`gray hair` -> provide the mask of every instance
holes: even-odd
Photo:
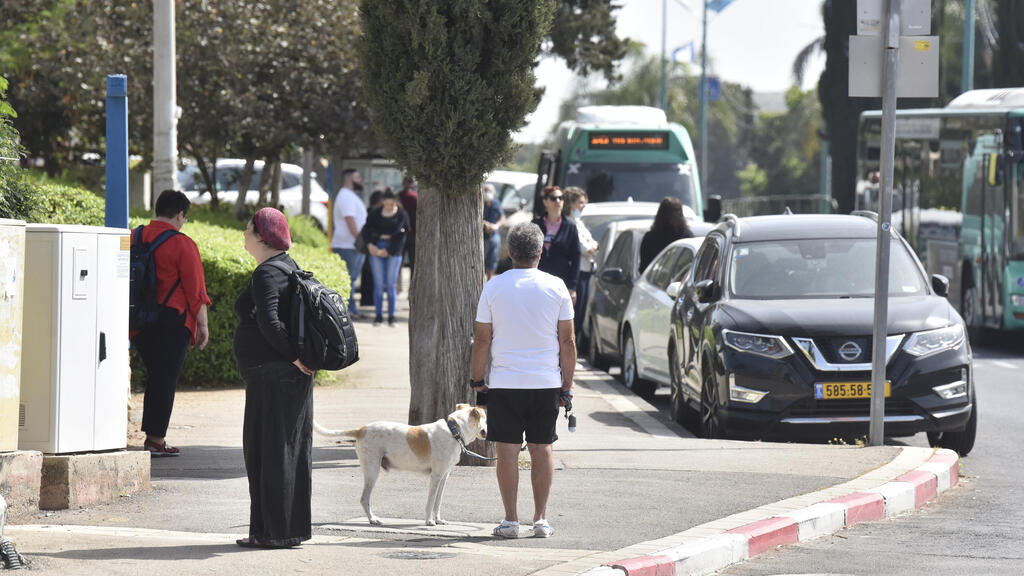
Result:
[[[544,239],[544,235],[539,226],[531,222],[517,224],[510,229],[507,238],[509,253],[512,260],[517,263],[525,263],[537,261],[540,257]]]

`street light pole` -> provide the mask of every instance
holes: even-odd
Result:
[[[708,5],[707,0],[703,1],[702,27],[701,70],[701,77],[699,89],[700,115],[700,140],[701,150],[699,166],[700,176],[702,183],[707,183],[707,173],[706,169],[707,163],[707,85],[707,23]]]
[[[896,88],[901,27],[900,22],[900,0],[886,0],[887,14],[884,24],[884,63],[882,81],[883,91],[882,114],[880,207],[878,218],[875,281],[874,320],[872,343],[872,369],[870,407],[869,445],[880,446],[884,440],[884,426],[887,354],[887,325],[889,290],[889,272],[891,232],[892,191],[893,181],[897,93]]]
[[[961,92],[965,92],[973,89],[974,65],[975,8],[975,0],[966,0],[965,5],[965,16],[963,40],[962,61],[962,75]]]
[[[152,201],[154,205],[158,194],[164,190],[177,188],[177,156],[175,50],[175,2],[171,0],[154,0],[153,7],[153,160],[154,171],[152,184],[153,190]]]
[[[662,0],[662,22],[661,65],[661,78],[659,98],[660,106],[662,110],[667,112],[666,104],[667,98],[667,81],[666,76],[667,72],[666,53],[667,23],[667,0]]]

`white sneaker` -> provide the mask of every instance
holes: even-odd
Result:
[[[511,523],[503,521],[501,524],[494,528],[492,532],[494,536],[509,539],[515,539],[519,537],[519,526],[518,522],[514,523]]]
[[[550,537],[554,534],[554,530],[549,524],[546,519],[542,519],[533,524],[533,536],[537,538],[546,538]]]

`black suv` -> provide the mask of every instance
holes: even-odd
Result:
[[[707,235],[673,310],[670,356],[672,416],[679,422],[689,419],[688,404],[699,412],[699,431],[706,437],[736,436],[761,438],[816,439],[866,435],[869,423],[874,279],[877,222],[869,215],[783,215],[740,218],[729,216]],[[929,281],[918,259],[900,235],[893,233],[890,261],[890,293],[886,349],[888,354],[885,429],[887,436],[908,436],[925,431],[932,445],[949,447],[965,455],[973,446],[977,421],[971,350],[961,317],[946,299],[948,280],[936,274]]]

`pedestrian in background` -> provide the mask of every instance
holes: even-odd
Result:
[[[398,195],[399,201],[409,220],[409,229],[406,235],[405,248],[403,262],[412,272],[415,264],[415,246],[416,218],[418,199],[418,182],[410,175],[403,176],[402,189]],[[398,276],[398,287],[401,292],[401,275]]]
[[[345,262],[350,278],[350,285],[354,286],[360,275],[365,255],[356,249],[355,242],[367,220],[367,210],[360,195],[363,189],[362,178],[359,172],[353,169],[347,169],[342,172],[343,184],[333,202],[333,234],[331,242],[332,249]],[[351,291],[348,306],[351,319],[358,319],[360,316],[353,291]]]
[[[360,276],[360,305],[365,306],[374,306],[374,280],[369,258],[365,258],[363,264]],[[369,201],[369,212],[371,212],[379,207],[382,203],[381,198],[383,194],[383,190],[374,190],[370,196]]]
[[[505,217],[501,206],[496,197],[496,190],[492,184],[484,184],[483,189],[484,203],[483,214],[484,260],[485,275],[488,280],[494,276],[498,267],[499,251],[501,241],[500,234],[500,228],[505,221]]]
[[[577,297],[575,303],[575,330],[578,335],[581,329],[585,309],[589,295],[589,283],[594,265],[593,257],[598,248],[598,243],[592,236],[581,217],[582,213],[588,202],[587,194],[582,188],[572,186],[564,189],[563,217],[570,219],[577,227],[581,252],[580,270],[577,285]]]
[[[645,233],[641,242],[639,268],[641,274],[650,263],[663,249],[676,240],[694,237],[685,219],[681,201],[674,197],[665,197],[660,204],[653,223],[649,231]]]
[[[544,233],[544,244],[539,269],[562,279],[569,291],[573,304],[577,299],[577,291],[581,254],[580,242],[576,226],[573,222],[562,215],[564,200],[562,190],[556,186],[547,186],[543,190],[544,215],[532,220]]]
[[[161,304],[157,320],[130,336],[132,343],[139,351],[147,371],[143,410],[142,430],[146,433],[144,448],[154,456],[178,456],[181,450],[166,443],[165,438],[174,402],[176,387],[189,345],[204,349],[209,339],[207,310],[211,302],[206,290],[204,273],[201,258],[195,242],[180,231],[186,221],[191,204],[183,192],[165,189],[158,198],[155,207],[155,218],[132,234],[132,242],[152,243],[164,232],[171,231],[176,232],[156,249],[153,256],[156,267],[156,298]]]
[[[506,238],[514,268],[486,282],[478,304],[471,364],[471,386],[477,393],[485,393],[488,412],[488,439],[497,443],[497,478],[504,509],[504,520],[492,532],[501,538],[519,538],[519,525],[517,507],[520,447],[525,437],[530,455],[534,506],[533,537],[548,538],[554,533],[547,519],[546,509],[554,472],[552,451],[559,408],[571,395],[576,357],[571,298],[564,282],[538,269],[545,236],[534,223],[513,226]],[[484,379],[490,357],[489,381],[485,387]]]
[[[381,198],[381,206],[371,211],[362,233],[368,249],[374,285],[375,326],[383,323],[383,299],[386,292],[388,300],[388,323],[391,327],[398,325],[395,314],[397,299],[397,276],[400,271],[405,238],[409,225],[407,215],[398,203],[395,193],[390,188],[385,190]]]
[[[245,384],[245,401],[243,431],[243,450],[250,495],[250,514],[249,537],[235,541],[242,547],[273,548],[291,547],[311,538],[313,372],[301,362],[291,348],[283,313],[289,309],[288,274],[269,263],[278,262],[292,270],[300,268],[287,253],[291,243],[287,219],[279,210],[268,207],[259,210],[249,222],[244,233],[244,247],[258,261],[249,283],[236,300],[234,310],[239,319],[235,332],[233,345],[237,368]]]

